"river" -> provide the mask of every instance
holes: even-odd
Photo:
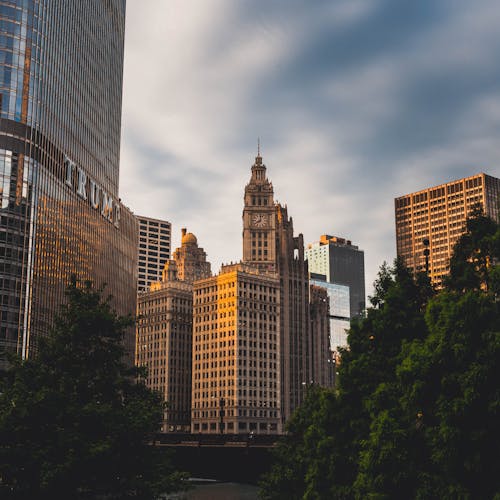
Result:
[[[168,496],[169,500],[258,500],[258,488],[257,486],[238,483],[225,483],[215,482],[213,483],[196,485],[189,491],[182,493]]]

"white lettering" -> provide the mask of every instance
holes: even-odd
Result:
[[[116,204],[114,208],[114,223],[115,227],[119,228],[121,216],[121,209],[120,205]]]
[[[93,179],[90,179],[90,196],[91,204],[94,209],[98,209],[99,207],[99,194],[100,188],[95,182]]]
[[[68,157],[65,157],[66,171],[66,178],[65,183],[70,186],[72,187],[73,185],[72,179],[73,177],[73,173],[75,165],[75,163],[71,161]]]
[[[78,185],[77,194],[84,199],[87,200],[86,186],[87,176],[85,172],[79,166],[78,169]]]
[[[104,217],[110,221],[112,221],[113,209],[113,200],[104,190],[100,190],[102,191],[102,209],[101,213]]]
[[[75,168],[78,174],[77,183],[76,194],[85,200],[88,200],[87,189],[87,180],[89,180],[90,196],[90,204],[93,209],[98,210],[101,206],[101,215],[107,220],[112,223],[118,228],[120,223],[121,215],[121,207],[119,202],[114,202],[113,198],[100,187],[92,178],[88,177],[85,171],[65,155],[64,162],[66,166],[66,173],[65,184],[74,188],[73,180]]]

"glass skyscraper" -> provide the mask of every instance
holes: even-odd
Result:
[[[107,284],[105,293],[113,295],[113,305],[120,314],[135,313],[137,232],[136,219],[121,203],[118,193],[125,8],[125,0],[1,0],[0,5],[0,350],[9,349],[27,357],[36,347],[36,339],[47,332],[60,305],[64,300],[64,291],[72,274],[83,280],[91,280],[97,285]],[[132,331],[126,342],[132,356],[134,348]]]
[[[348,286],[330,283],[325,280],[310,279],[311,284],[327,289],[329,300],[330,339],[330,350],[336,352],[341,347],[347,347],[347,332],[350,327],[350,290]]]
[[[321,235],[320,240],[307,245],[305,252],[306,259],[308,260],[309,272],[314,274],[323,276],[327,282],[349,287],[349,305],[351,318],[363,316],[366,307],[365,300],[364,252],[354,245],[348,240],[339,237],[327,235]]]

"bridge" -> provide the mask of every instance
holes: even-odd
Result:
[[[281,436],[275,435],[231,434],[218,434],[158,433],[153,444],[157,446],[171,451],[174,464],[177,469],[188,472],[192,477],[199,477],[229,481],[256,483],[261,475],[269,469],[273,459],[272,450]]]

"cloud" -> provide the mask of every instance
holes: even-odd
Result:
[[[500,7],[496,1],[482,0],[471,3],[464,0],[404,2],[393,0],[350,0],[326,1],[286,0],[248,2],[229,0],[149,0],[128,3],[124,87],[121,196],[135,212],[172,221],[175,236],[183,225],[195,233],[217,270],[219,263],[241,259],[241,216],[244,186],[249,180],[258,135],[262,141],[263,156],[279,202],[287,203],[297,233],[304,232],[306,242],[317,240],[323,232],[346,237],[365,250],[368,291],[380,264],[395,257],[393,202],[395,196],[482,171],[499,176],[500,87],[499,36]]]

